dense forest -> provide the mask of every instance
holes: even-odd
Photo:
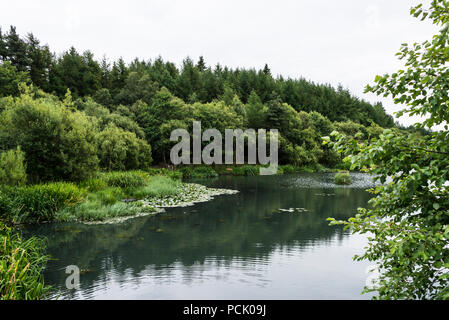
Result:
[[[180,68],[160,57],[150,61],[136,59],[128,64],[122,58],[111,63],[105,58],[97,61],[89,50],[81,54],[73,47],[59,55],[52,53],[48,45],[44,45],[31,33],[22,38],[12,25],[7,32],[0,31],[0,149],[5,152],[19,147],[27,165],[27,173],[32,181],[65,180],[80,180],[99,168],[107,170],[126,170],[147,168],[150,164],[167,163],[172,143],[169,139],[170,133],[175,128],[191,129],[193,120],[201,120],[203,129],[248,128],[280,129],[280,163],[301,166],[319,164],[333,166],[340,161],[339,155],[321,143],[321,137],[327,135],[335,129],[353,136],[360,132],[364,138],[377,135],[385,128],[396,126],[379,102],[373,105],[355,97],[341,87],[336,89],[329,85],[316,84],[304,79],[285,79],[281,76],[274,77],[266,64],[263,69],[232,69],[218,64],[214,67],[209,67],[201,56],[197,62],[187,57]]]

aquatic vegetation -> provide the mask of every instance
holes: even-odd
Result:
[[[173,207],[179,207],[190,206],[196,203],[208,201],[219,195],[230,194],[234,194],[239,192],[235,190],[222,189],[208,188],[202,185],[190,183],[184,183],[179,189],[177,194],[173,195],[160,197],[148,198],[143,201],[146,206],[162,208]]]
[[[147,176],[143,175],[139,172],[134,172],[129,176],[142,176],[148,178],[146,184],[135,188],[131,188],[133,178],[123,178],[122,173],[112,173],[108,176],[113,177],[110,181],[114,181],[114,184],[121,184],[129,187],[125,189],[118,187],[107,187],[99,191],[88,193],[85,201],[74,206],[68,207],[58,211],[54,217],[56,221],[75,221],[92,223],[94,222],[105,223],[115,223],[124,221],[128,218],[150,214],[154,214],[164,211],[159,208],[168,207],[187,206],[199,202],[209,201],[215,196],[223,194],[232,194],[238,192],[232,190],[216,189],[208,188],[201,185],[184,183],[166,176],[157,175],[153,176]],[[95,181],[94,186],[102,185]],[[139,181],[138,177],[135,181]]]
[[[349,172],[340,172],[335,175],[334,180],[335,184],[340,185],[348,185],[352,183],[352,180],[350,175]]]
[[[45,285],[42,273],[49,258],[45,253],[45,244],[43,239],[35,237],[24,240],[20,234],[13,231],[0,222],[0,241],[1,245],[0,254],[0,300],[34,300],[43,298],[51,288]]]

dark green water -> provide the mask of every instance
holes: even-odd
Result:
[[[293,175],[257,177],[221,177],[215,180],[201,182],[210,186],[239,190],[240,194],[219,196],[212,201],[185,208],[172,208],[159,215],[132,219],[116,225],[51,224],[35,227],[30,231],[34,234],[46,235],[49,239],[49,252],[55,260],[50,262],[45,273],[45,281],[59,291],[52,298],[79,299],[369,299],[367,295],[360,295],[367,277],[366,270],[368,263],[353,262],[352,255],[361,252],[366,241],[364,237],[351,235],[339,227],[329,227],[326,217],[346,218],[355,214],[357,207],[365,206],[370,197],[365,189],[371,186],[371,177],[361,174],[354,175],[355,183],[352,187],[335,187],[329,174]],[[80,276],[80,290],[66,290],[65,285],[67,265],[76,265],[81,269],[88,270]],[[290,208],[306,208],[308,212],[294,213],[280,213],[275,211]]]

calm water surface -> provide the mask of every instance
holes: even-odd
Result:
[[[332,182],[333,174],[303,174],[297,175],[255,177],[224,177],[200,182],[209,186],[240,190],[239,194],[219,196],[212,201],[185,208],[172,208],[159,215],[132,219],[117,225],[50,224],[33,227],[29,230],[31,234],[43,235],[49,237],[49,254],[55,259],[48,264],[45,274],[45,281],[58,290],[51,298],[68,299],[370,299],[369,295],[360,295],[367,277],[366,269],[370,264],[352,261],[353,254],[361,253],[366,242],[365,237],[351,235],[340,227],[329,227],[326,217],[347,218],[355,214],[357,207],[365,206],[371,196],[364,190],[372,186],[370,177],[362,174],[354,174],[355,183],[349,187],[336,187]],[[65,288],[65,267],[69,265],[76,265],[85,270],[80,279],[80,291],[70,291]],[[288,213],[278,212],[278,209],[305,208],[305,212]]]

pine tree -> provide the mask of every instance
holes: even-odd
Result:
[[[10,31],[5,35],[6,43],[6,60],[10,61],[19,71],[28,71],[30,63],[29,59],[27,56],[27,44],[20,37],[17,33],[15,26],[10,26]]]
[[[27,48],[27,56],[29,57],[30,65],[30,69],[29,71],[30,77],[33,83],[34,84],[45,90],[49,90],[49,73],[52,65],[53,57],[50,51],[48,46],[40,46],[39,40],[31,33],[29,33],[26,38]]]
[[[202,72],[206,70],[206,66],[203,56],[200,56],[198,61],[197,66],[196,66],[200,73],[201,72]]]
[[[248,99],[246,106],[246,112],[248,120],[248,127],[254,129],[263,128],[265,121],[267,109],[263,104],[255,91],[252,91]]]
[[[268,64],[265,64],[263,71],[263,73],[266,75],[270,75],[271,77],[271,71],[269,67],[268,68]]]

